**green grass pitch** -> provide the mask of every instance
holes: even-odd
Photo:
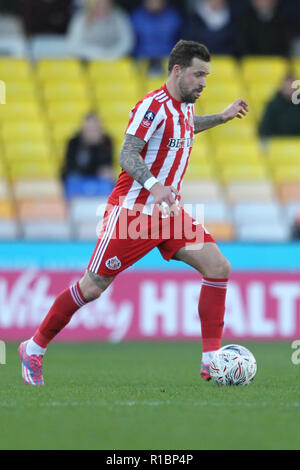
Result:
[[[290,343],[246,343],[257,358],[258,370],[254,383],[247,387],[218,387],[212,382],[204,382],[199,375],[201,345],[194,342],[170,343],[132,343],[115,344],[98,343],[86,344],[64,344],[54,343],[50,346],[44,361],[45,387],[32,387],[24,385],[21,379],[21,369],[16,350],[17,344],[7,344],[6,365],[0,365],[0,449],[159,449],[300,449],[299,429],[300,415],[300,365],[293,365],[291,361],[292,349]]]

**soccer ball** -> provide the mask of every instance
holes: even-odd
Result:
[[[249,385],[256,375],[257,367],[256,360],[252,353],[246,348],[242,346],[234,344],[230,344],[216,351],[210,363],[210,374],[214,382],[218,385]]]

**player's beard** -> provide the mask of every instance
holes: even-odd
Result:
[[[196,89],[190,90],[184,83],[183,79],[181,78],[179,78],[178,83],[178,85],[181,97],[181,100],[186,103],[195,103],[195,102],[197,98],[195,95],[196,92],[200,90]],[[202,87],[201,90],[202,92]]]

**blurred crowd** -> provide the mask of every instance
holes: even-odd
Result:
[[[113,59],[128,55],[138,58],[148,58],[154,61],[168,55],[175,42],[180,38],[199,41],[205,43],[213,54],[229,54],[239,57],[246,55],[300,55],[300,0],[108,0],[0,0],[0,53],[9,53],[15,55],[31,54],[35,57],[41,55],[71,55],[86,59]]]

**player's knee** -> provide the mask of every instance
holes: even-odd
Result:
[[[114,277],[109,278],[98,275],[87,271],[83,277],[79,282],[82,293],[87,302],[93,301],[99,297],[110,284],[114,278]]]
[[[100,297],[100,296],[103,291],[98,287],[91,282],[90,284],[85,285],[85,286],[82,290],[82,292],[87,302],[88,301],[89,302],[94,300]]]
[[[231,270],[231,266],[229,261],[224,257],[220,257],[208,268],[204,274],[204,276],[214,278],[221,278],[228,279],[230,275]]]

